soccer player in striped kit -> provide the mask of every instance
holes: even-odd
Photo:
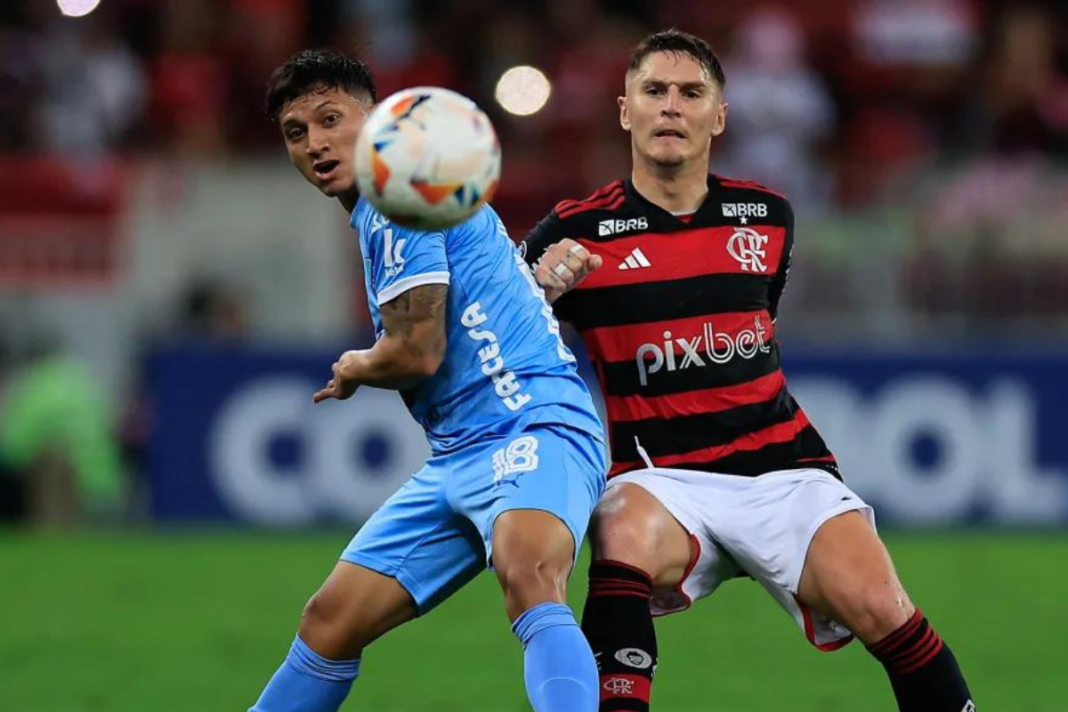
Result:
[[[791,614],[813,645],[829,652],[857,637],[884,666],[901,712],[963,712],[976,709],[954,656],[904,590],[875,528],[873,510],[842,482],[834,456],[785,386],[774,323],[788,274],[793,240],[793,213],[786,198],[762,186],[709,174],[710,140],[724,132],[727,114],[723,68],[705,41],[674,29],[646,37],[634,50],[619,105],[621,126],[632,135],[632,178],[611,183],[584,200],[560,202],[526,239],[526,256],[559,317],[573,324],[586,342],[606,399],[613,461],[609,484],[591,526],[594,557],[582,626],[599,661],[601,712],[647,712],[658,655],[652,616],[683,610],[731,577],[751,575]]]

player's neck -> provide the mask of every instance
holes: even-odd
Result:
[[[642,196],[654,204],[673,214],[691,213],[697,210],[704,201],[708,193],[708,162],[697,162],[679,167],[667,168],[646,165],[640,160],[635,160],[632,175],[632,181],[635,188]]]
[[[342,194],[337,196],[337,199],[349,214],[354,210],[360,196],[358,191],[355,190],[348,193]]]

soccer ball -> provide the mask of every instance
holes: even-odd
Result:
[[[426,230],[447,228],[466,220],[491,198],[498,184],[501,162],[500,144],[490,120],[474,102],[450,90],[434,87],[418,87],[397,92],[379,104],[369,116],[357,140],[355,160],[356,177],[360,193],[388,218],[401,225]]]

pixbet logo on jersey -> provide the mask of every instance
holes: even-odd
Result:
[[[685,338],[675,338],[670,331],[665,331],[663,344],[647,343],[638,346],[635,357],[641,386],[647,386],[649,376],[663,369],[670,372],[686,369],[692,366],[703,367],[710,364],[724,364],[736,356],[750,360],[760,353],[768,353],[770,349],[765,338],[767,331],[762,324],[759,315],[753,319],[753,328],[742,330],[733,336],[723,333],[716,333],[713,322],[704,322],[701,335]],[[681,351],[682,361],[677,360],[676,345]]]

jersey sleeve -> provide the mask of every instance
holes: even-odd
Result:
[[[534,266],[549,247],[565,238],[563,223],[557,215],[554,210],[534,226],[522,243],[523,254],[528,265]]]
[[[769,313],[773,321],[777,318],[778,307],[787,282],[792,261],[792,254],[794,242],[794,214],[789,202],[785,202],[786,221],[784,243],[780,263],[769,288]]]
[[[408,229],[390,223],[372,233],[367,245],[371,267],[371,286],[378,304],[382,306],[415,287],[431,284],[450,284],[450,271],[446,253],[446,236],[444,232],[427,232]]]
[[[524,258],[531,267],[537,264],[547,249],[552,245],[569,236],[566,231],[564,223],[553,210],[533,228],[521,244]],[[573,320],[579,301],[580,290],[572,290],[559,297],[552,305],[554,313],[559,319],[568,322]]]

